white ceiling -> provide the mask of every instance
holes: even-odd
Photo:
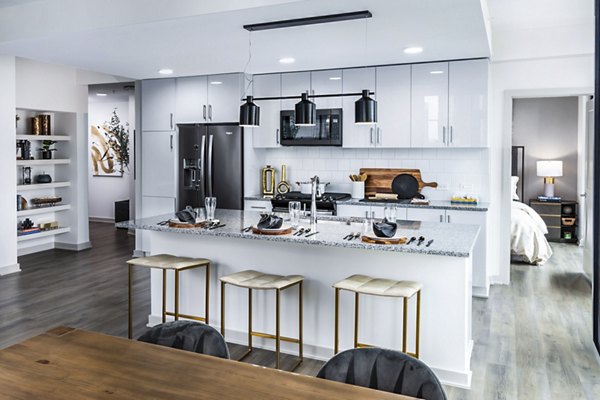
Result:
[[[594,23],[594,0],[487,0],[490,13],[490,18],[493,30],[524,29],[551,27],[555,27],[579,24]]]
[[[18,5],[22,5],[26,3],[30,3],[35,2],[41,0],[0,0],[0,8],[10,7],[13,6]]]
[[[480,0],[251,0],[243,2],[228,0],[217,2],[221,8],[215,8],[214,2],[195,0],[196,8],[190,1],[162,2],[177,5],[187,2],[188,8],[159,9],[127,7],[137,3],[141,7],[140,0],[76,0],[43,0],[32,7],[12,7],[10,15],[0,13],[0,53],[9,54],[137,79],[157,77],[157,69],[165,67],[172,68],[178,76],[242,71],[247,61],[249,33],[241,27],[245,24],[369,9],[374,16],[366,22],[361,20],[257,32],[252,33],[252,63],[250,72],[268,72],[290,70],[301,70],[466,58],[489,56],[490,52]],[[405,55],[403,49],[414,44],[425,48],[421,55]],[[277,62],[282,57],[295,57],[297,62],[289,66],[283,66]],[[365,50],[365,37],[369,39]]]

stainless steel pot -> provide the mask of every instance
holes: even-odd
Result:
[[[296,182],[296,184],[300,187],[300,191],[302,194],[306,194],[310,195],[311,193],[312,184],[309,180],[308,182]],[[326,189],[326,186],[329,185],[329,182],[325,183],[320,183],[319,186],[318,191],[320,195],[324,194]]]

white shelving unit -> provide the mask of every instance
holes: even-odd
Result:
[[[19,236],[18,235],[17,241],[20,242],[54,236],[70,232],[70,226],[61,228],[35,233]]]
[[[24,134],[16,135],[16,140],[42,141],[44,140],[61,141],[70,141],[72,137],[65,135],[40,135]]]
[[[61,211],[70,210],[71,206],[68,204],[64,205],[61,205],[49,207],[42,207],[34,208],[18,211],[17,212],[17,217],[22,217],[34,215],[46,214]]]
[[[34,166],[53,165],[57,165],[70,164],[70,159],[38,159],[34,160],[17,160],[17,166]]]
[[[69,187],[71,186],[71,182],[65,181],[67,182],[55,182],[44,184],[37,184],[21,185],[17,185],[17,191],[19,192],[44,189],[57,188]]]

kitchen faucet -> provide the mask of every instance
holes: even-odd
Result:
[[[311,180],[311,203],[310,226],[312,231],[316,231],[317,217],[317,210],[316,199],[322,195],[319,191],[320,189],[320,182],[319,177],[315,175]]]

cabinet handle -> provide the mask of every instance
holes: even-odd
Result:
[[[206,122],[207,116],[207,109],[206,105],[203,105],[203,118]]]
[[[170,113],[170,128],[172,131],[173,127],[173,118],[174,114],[172,113]]]
[[[380,129],[378,126],[376,129],[376,142],[377,144],[381,144],[380,138],[381,139]]]
[[[439,217],[440,217],[440,223],[443,223],[443,216],[441,213]]]
[[[450,215],[447,215],[447,222],[450,223],[451,223],[451,219]]]
[[[255,209],[266,210],[266,207],[264,206],[251,206],[252,209]]]
[[[372,144],[374,143],[373,136],[373,129],[371,126],[370,131],[370,143]]]
[[[209,105],[209,120],[212,121],[212,105]]]
[[[170,135],[170,149],[173,150],[173,135]]]
[[[446,141],[446,128],[447,127],[443,126],[443,142],[445,145]]]
[[[276,131],[276,143],[279,144],[280,144],[280,137],[279,132],[280,132],[278,128]]]
[[[450,126],[450,137],[449,142],[452,143],[453,143],[453,126]]]

